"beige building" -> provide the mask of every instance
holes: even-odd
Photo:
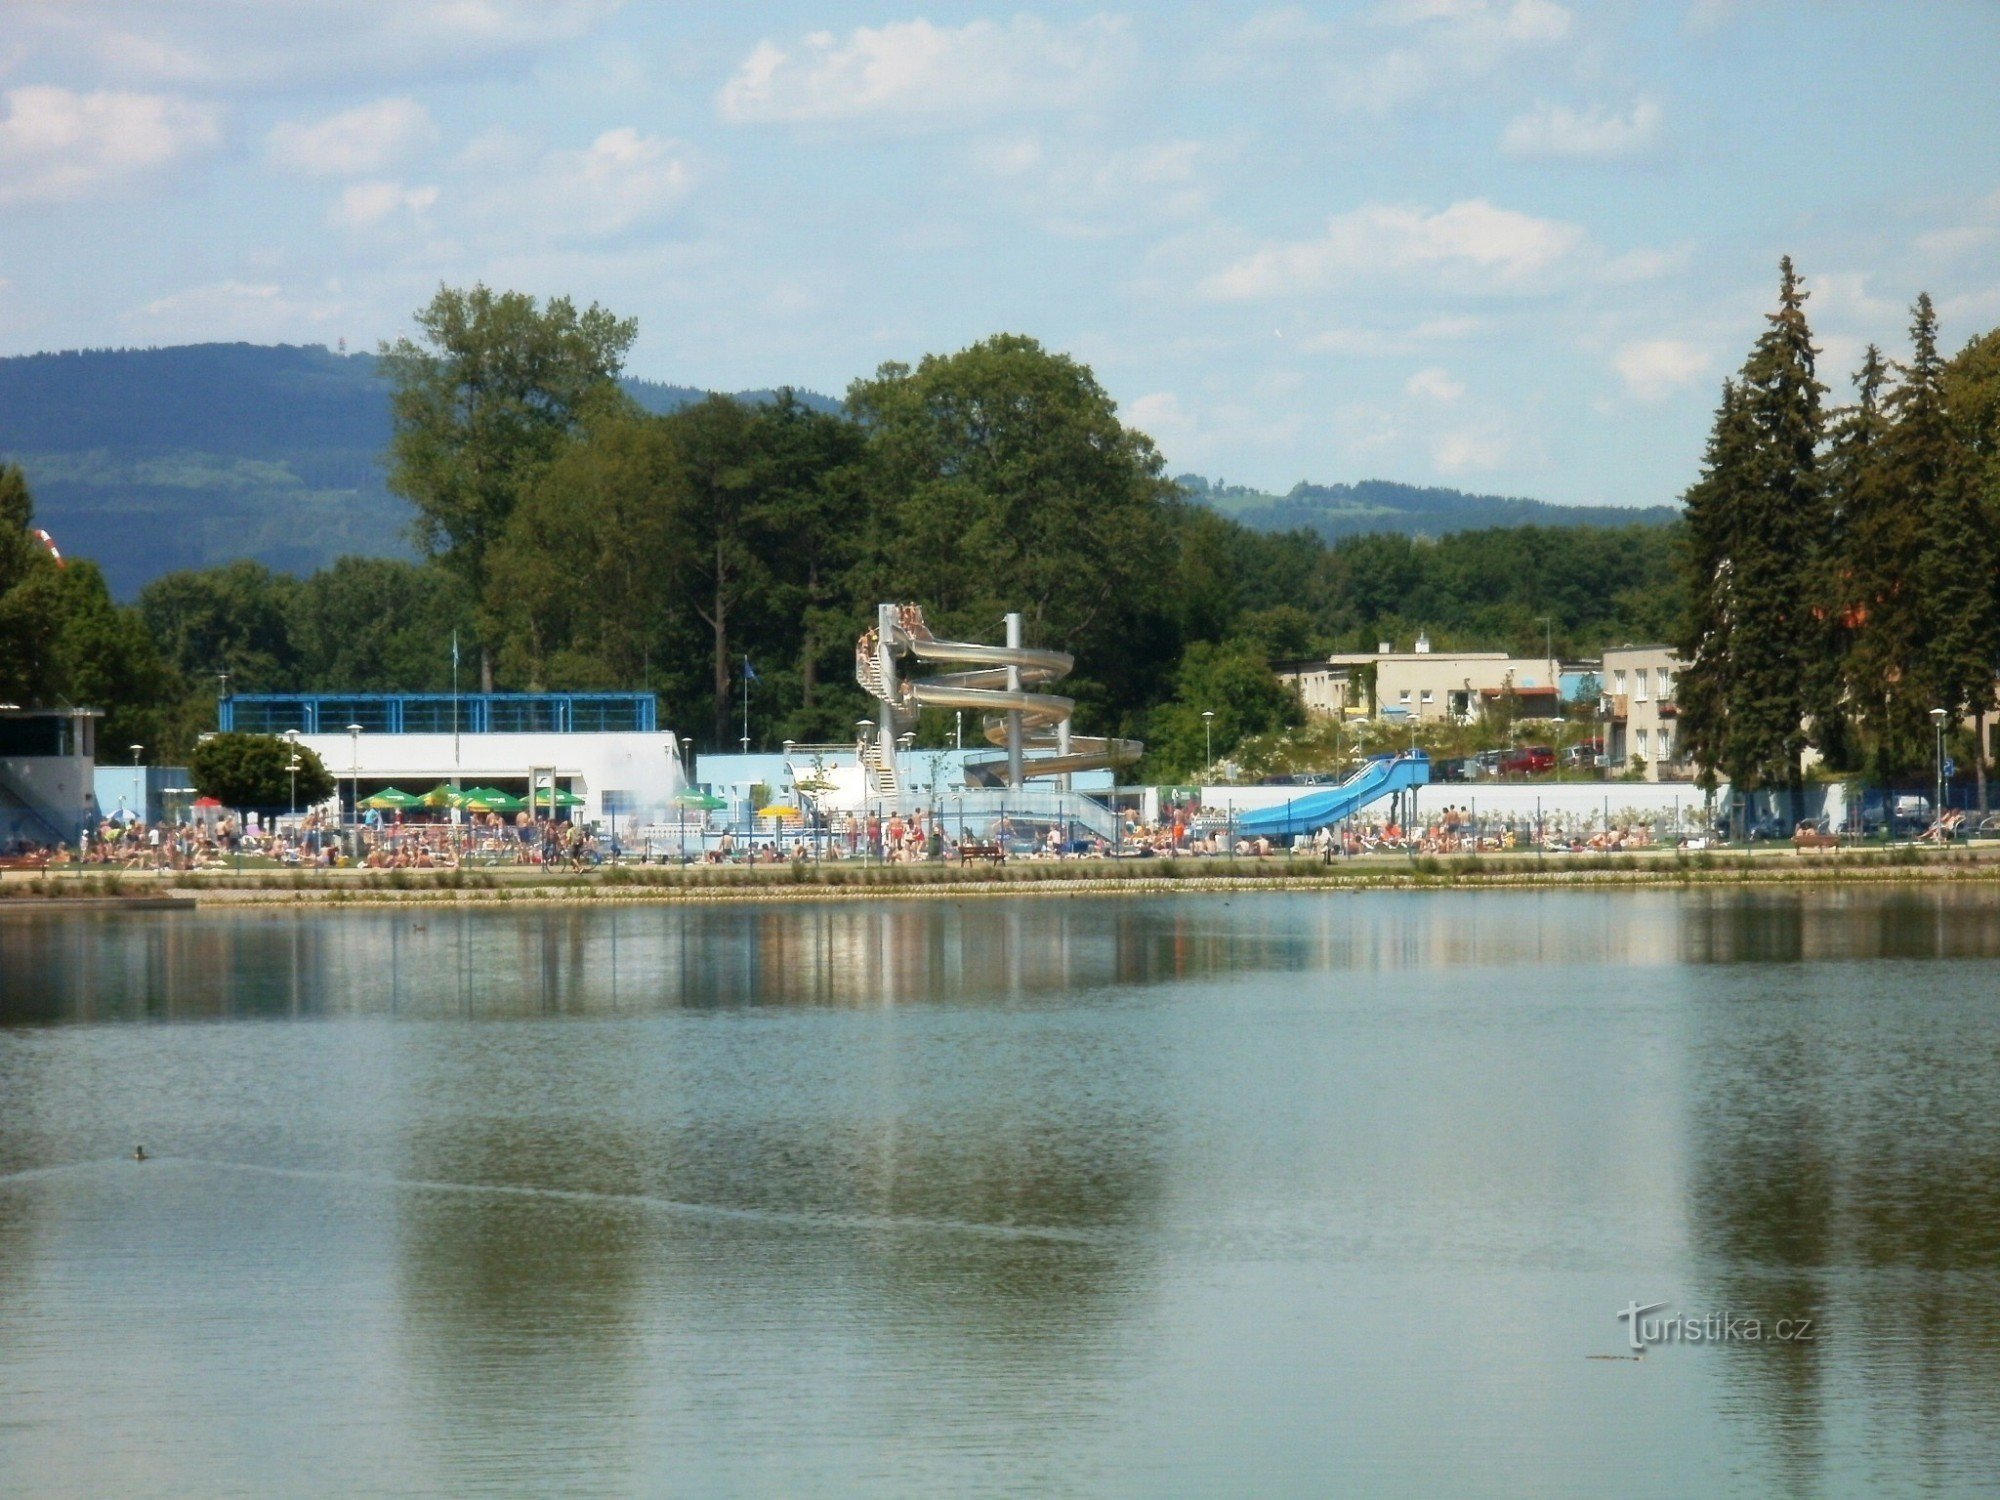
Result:
[[[1613,775],[1630,768],[1635,760],[1643,763],[1645,780],[1658,781],[1681,761],[1675,692],[1681,664],[1671,647],[1660,645],[1631,645],[1605,649],[1602,659],[1600,713],[1605,722],[1606,761]]]
[[[1379,716],[1428,722],[1451,721],[1467,722],[1487,712],[1510,692],[1518,701],[1520,716],[1549,718],[1559,716],[1560,665],[1545,658],[1516,658],[1504,652],[1433,652],[1427,637],[1419,636],[1413,650],[1399,653],[1387,642],[1371,653],[1336,653],[1327,658],[1278,663],[1273,670],[1297,692],[1308,714],[1319,717]]]

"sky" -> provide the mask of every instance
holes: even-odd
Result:
[[[1578,503],[1669,504],[1692,479],[1720,384],[1757,336],[1785,253],[1806,276],[1825,378],[1840,398],[1867,341],[1901,352],[1915,295],[1933,293],[1950,349],[2000,321],[2000,3],[1785,4],[1772,0],[1377,0],[1349,5],[1097,7],[570,0],[0,0],[0,352],[234,340],[371,347],[402,332],[438,285],[471,283],[597,302],[640,322],[630,373],[721,390],[791,384],[834,394],[878,367],[1017,331],[1084,361],[1174,470],[1267,489],[1375,477]]]

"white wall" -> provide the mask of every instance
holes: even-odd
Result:
[[[520,782],[535,768],[551,768],[587,801],[578,814],[586,821],[604,818],[603,793],[621,791],[634,804],[641,822],[663,820],[683,785],[676,736],[665,731],[652,733],[489,734],[457,736],[457,761],[451,734],[361,734],[358,738],[359,774],[363,782],[390,781],[406,791],[422,793],[439,782],[456,780],[462,785]],[[356,743],[346,734],[300,735],[300,743],[312,749],[338,781],[346,782],[355,763]]]
[[[1449,806],[1465,809],[1484,819],[1533,819],[1539,805],[1542,815],[1601,823],[1607,810],[1614,824],[1630,818],[1693,817],[1704,807],[1705,794],[1692,782],[1578,782],[1562,783],[1434,782],[1418,790],[1418,813],[1425,821]],[[1204,787],[1201,800],[1204,809],[1246,811],[1279,806],[1330,789],[1323,786]],[[1727,805],[1727,787],[1718,792],[1718,807]],[[1387,798],[1374,807],[1387,811]]]

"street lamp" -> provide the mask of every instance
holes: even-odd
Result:
[[[1205,747],[1205,783],[1211,783],[1214,778],[1212,743],[1212,721],[1215,716],[1213,710],[1203,710],[1202,715],[1204,723]]]
[[[1936,798],[1934,804],[1934,817],[1940,843],[1943,843],[1943,825],[1945,792],[1944,739],[1948,711],[1941,706],[1929,710],[1935,733]]]
[[[345,728],[350,737],[351,747],[351,787],[353,820],[358,823],[359,818],[358,777],[359,772],[358,753],[359,738],[363,730],[363,726],[357,723],[350,723]]]
[[[133,760],[133,765],[135,769],[139,766],[140,756],[145,746],[136,743],[128,746],[132,754]]]

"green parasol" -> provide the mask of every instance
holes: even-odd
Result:
[[[534,790],[531,795],[534,805],[541,808],[555,807],[564,808],[575,808],[585,804],[585,798],[568,790],[559,788],[552,791],[545,786]]]
[[[518,812],[526,807],[524,800],[494,788],[470,788],[460,795],[458,806],[467,810],[478,812]]]
[[[446,808],[452,805],[456,794],[450,784],[441,782],[422,795],[421,800],[424,806],[430,808]]]
[[[389,787],[363,800],[362,806],[376,810],[406,810],[424,806],[424,799],[393,787]]]
[[[724,810],[728,805],[724,799],[707,792],[692,789],[677,795],[673,800],[676,805],[684,808],[708,811]]]

